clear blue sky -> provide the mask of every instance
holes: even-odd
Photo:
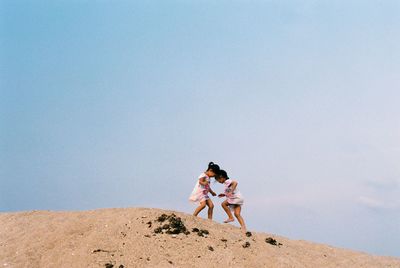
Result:
[[[400,234],[400,1],[104,1],[14,1],[2,0],[0,7],[0,211],[40,210],[80,210],[100,208],[137,206],[167,208],[191,213],[195,209],[187,200],[197,178],[211,160],[220,164],[238,184],[246,199],[243,214],[250,229],[384,255],[399,256]],[[216,208],[216,221],[223,219],[222,209]],[[221,200],[213,199],[218,207]],[[212,184],[217,191],[221,185]]]

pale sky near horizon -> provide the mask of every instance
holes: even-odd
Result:
[[[400,1],[100,1],[18,1],[2,0],[0,7],[0,211],[47,210],[81,210],[111,207],[157,207],[193,213],[194,207],[187,200],[199,174],[204,171],[209,161],[217,162],[238,183],[245,200],[243,215],[250,229],[383,255],[400,256],[400,75]],[[215,197],[215,220],[221,221],[224,216]],[[216,183],[211,185],[219,191],[222,187]]]

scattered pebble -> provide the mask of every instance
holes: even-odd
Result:
[[[251,243],[247,242],[241,246],[244,248],[246,248],[250,247],[250,244]]]
[[[178,235],[174,234],[170,236],[173,238],[176,238],[177,236]]]
[[[208,237],[206,236],[209,235],[209,231],[204,229],[201,229],[197,232],[198,236],[204,237]]]
[[[212,246],[208,246],[208,248],[210,251],[214,251],[214,248]]]
[[[265,239],[265,242],[270,244],[272,245],[279,246],[283,244],[277,242],[276,240],[271,237],[269,237]]]
[[[104,252],[108,253],[111,252],[107,250],[97,249],[98,250],[93,250],[92,254],[93,253]]]
[[[105,266],[107,268],[113,268],[114,266],[114,265],[110,263],[106,263]]]
[[[253,236],[252,235],[252,233],[248,231],[247,233],[246,231],[246,236],[249,237]]]

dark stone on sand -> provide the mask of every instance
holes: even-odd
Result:
[[[107,268],[113,268],[114,266],[114,265],[110,263],[106,263],[105,266]]]
[[[208,246],[208,248],[210,251],[214,251],[214,248],[212,246]]]
[[[169,217],[165,214],[163,214],[157,218],[157,221],[159,222],[163,222]]]
[[[243,248],[247,248],[250,247],[250,243],[249,242],[245,242],[242,246]]]
[[[94,250],[92,253],[104,252],[108,253],[111,252],[107,250],[97,249],[98,250]]]
[[[157,218],[157,221],[161,223],[161,222],[165,222],[167,219],[169,223],[164,224],[162,227],[157,227],[154,231],[154,233],[162,233],[165,229],[167,234],[181,234],[179,233],[189,234],[189,233],[183,222],[181,218],[176,216],[175,214],[168,215],[164,214],[163,214]]]
[[[252,233],[248,231],[247,233],[246,231],[246,236],[249,237],[253,236],[252,235]]]
[[[193,227],[192,232],[199,232],[199,229],[198,228],[194,228]]]
[[[265,242],[275,246],[279,246],[283,244],[277,242],[276,240],[271,237],[269,237],[265,239]]]
[[[198,232],[198,236],[205,237],[207,235],[209,235],[209,231],[204,229],[200,229]]]

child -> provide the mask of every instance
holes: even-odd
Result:
[[[220,169],[218,165],[217,165],[212,162],[210,162],[206,171],[200,175],[196,184],[190,196],[189,200],[193,202],[200,202],[199,206],[194,211],[193,215],[196,216],[204,209],[207,204],[208,208],[208,219],[212,219],[213,213],[214,204],[213,203],[208,195],[209,191],[213,196],[216,196],[215,192],[210,188],[210,177],[215,177],[217,173],[218,173]]]
[[[226,197],[226,200],[221,204],[224,210],[228,214],[228,219],[223,222],[227,223],[235,221],[229,207],[233,209],[235,217],[237,218],[241,226],[242,231],[246,234],[246,227],[243,219],[240,214],[241,212],[241,207],[244,201],[237,187],[238,183],[236,181],[229,179],[226,171],[221,169],[216,180],[224,185],[225,189],[224,188],[224,193],[219,194],[218,197]]]

